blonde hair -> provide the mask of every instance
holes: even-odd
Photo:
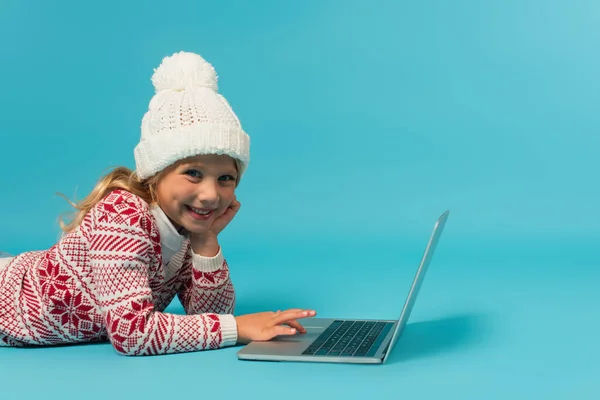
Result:
[[[59,223],[62,230],[67,233],[72,231],[81,224],[87,213],[101,200],[112,191],[116,189],[122,189],[140,197],[149,204],[154,204],[156,201],[156,190],[158,182],[164,171],[141,181],[135,172],[125,167],[117,167],[100,179],[91,192],[84,199],[77,203],[71,201],[63,195],[59,193],[57,194],[66,199],[76,210],[73,214],[72,219],[67,224],[59,216]]]

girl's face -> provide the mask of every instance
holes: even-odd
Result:
[[[234,159],[225,155],[199,155],[180,162],[171,167],[159,181],[156,190],[157,203],[173,223],[176,229],[184,228],[191,233],[201,234],[207,231],[211,226],[214,220],[224,213],[235,198],[235,191],[238,175],[237,167]]]

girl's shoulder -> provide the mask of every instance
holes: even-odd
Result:
[[[135,209],[144,212],[149,212],[150,208],[149,204],[139,196],[131,192],[124,189],[113,189],[99,201],[98,206],[109,211],[128,210]]]
[[[144,230],[149,230],[154,231],[153,223],[153,219],[150,212],[150,205],[143,199],[139,196],[124,189],[115,189],[110,192],[99,201],[94,207],[92,212],[95,216],[96,221],[110,222],[119,224],[124,223],[131,226],[136,225],[141,225]]]

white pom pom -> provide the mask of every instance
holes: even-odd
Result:
[[[218,90],[217,75],[213,66],[197,54],[186,52],[179,52],[163,59],[161,65],[155,69],[152,78],[153,84],[157,92],[165,90],[183,90],[190,87],[205,87],[216,91]]]

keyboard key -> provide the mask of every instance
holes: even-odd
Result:
[[[356,347],[352,347],[348,346],[348,347],[344,349],[341,353],[342,356],[349,356],[354,355],[354,354],[357,349]]]
[[[322,356],[327,355],[328,351],[327,349],[319,349],[315,354],[315,355]]]
[[[368,355],[373,346],[378,343],[378,339],[387,324],[385,322],[365,321],[349,321],[335,320],[330,325],[303,353],[307,355],[334,356],[363,356]],[[385,330],[386,334],[389,328]]]

